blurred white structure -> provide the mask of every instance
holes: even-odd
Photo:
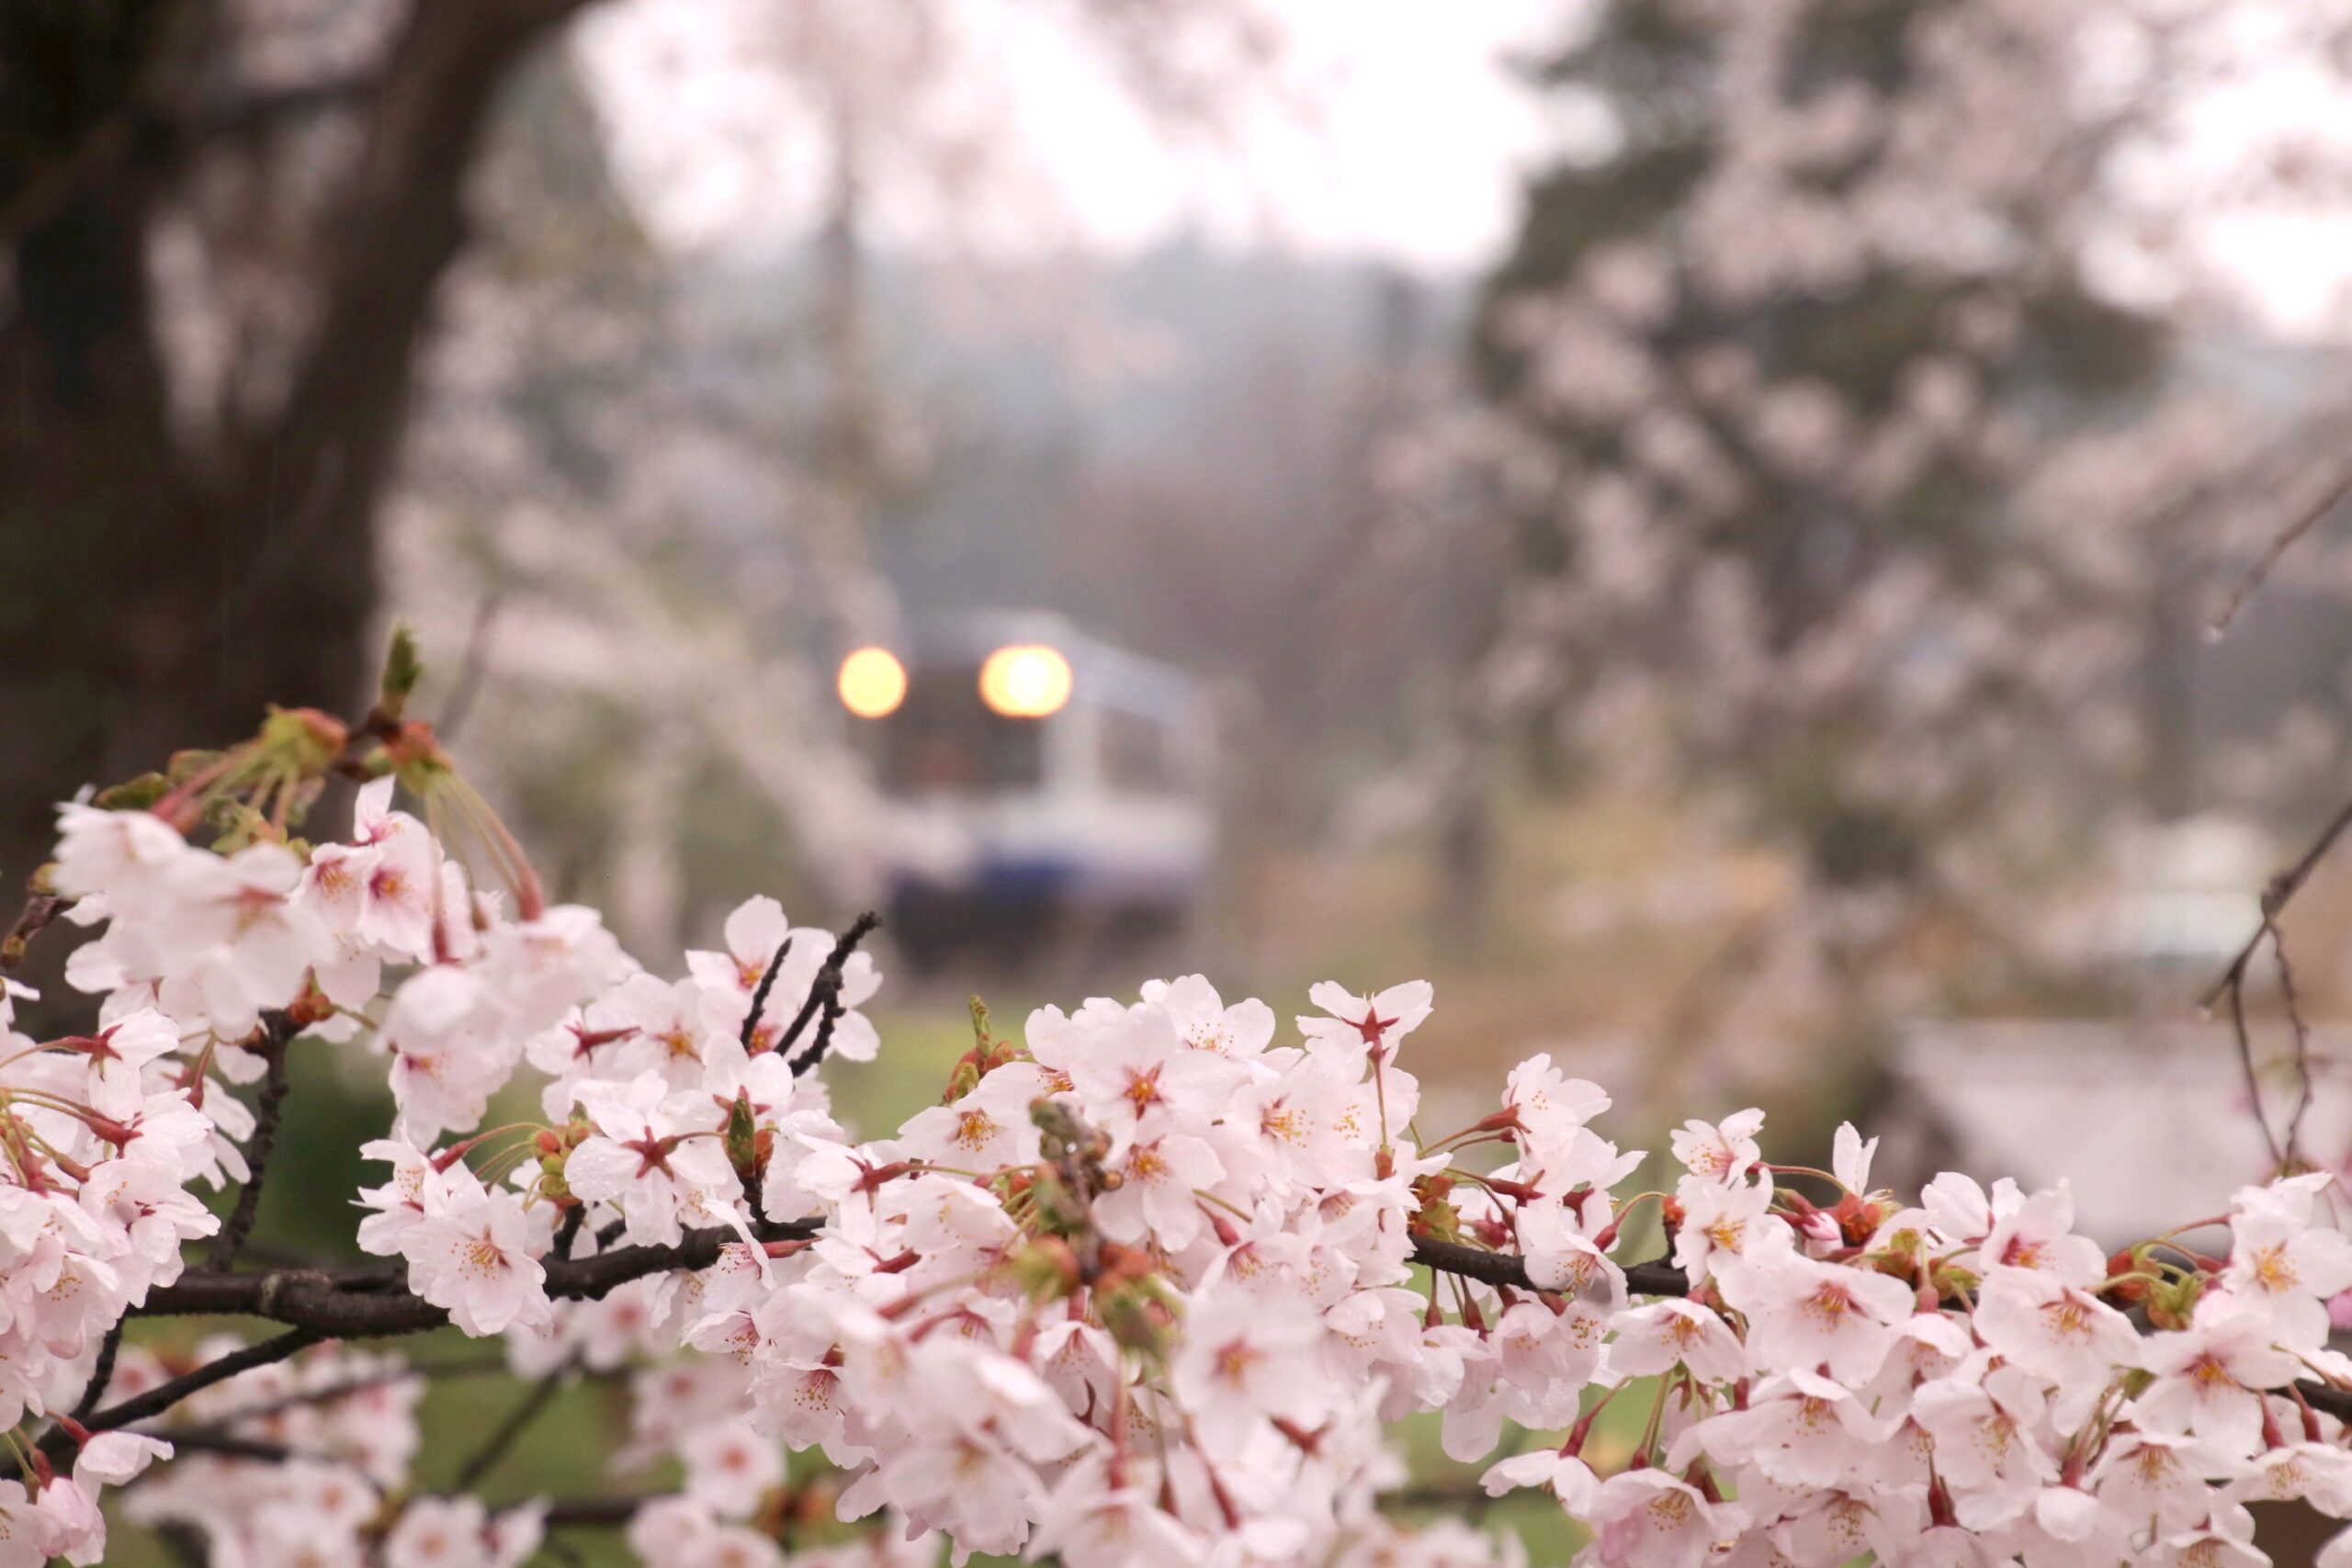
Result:
[[[2029,1190],[2068,1181],[2075,1197],[2079,1228],[2111,1248],[2153,1236],[2184,1219],[2223,1213],[2235,1189],[2265,1179],[2270,1159],[2248,1103],[2244,1077],[2228,1028],[2222,1022],[2166,1024],[2032,1021],[1931,1024],[1914,1030],[1894,1062],[1895,1099],[1887,1117],[1884,1179],[1900,1183],[1948,1168],[1988,1179],[2007,1173]],[[2323,1165],[2339,1165],[2352,1147],[2352,1097],[2322,1068],[2301,1141],[2307,1155]],[[2282,1023],[2256,1022],[2257,1055],[2271,1126],[2282,1129],[2295,1101]],[[2339,1061],[2352,1049],[2352,1027],[2316,1026],[2312,1054]]]
[[[2220,972],[2261,923],[2261,892],[2277,862],[2269,837],[2250,822],[2221,813],[2208,813],[2138,829],[2127,835],[2121,849],[2121,886],[2101,946],[2109,961],[2160,972]]]

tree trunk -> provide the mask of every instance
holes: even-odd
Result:
[[[0,878],[15,884],[44,856],[52,803],[79,786],[157,767],[175,747],[221,744],[251,733],[269,701],[349,713],[361,699],[373,657],[374,516],[393,468],[435,290],[464,241],[464,186],[499,86],[530,46],[583,0],[416,0],[362,107],[362,147],[334,203],[317,319],[281,411],[213,450],[193,452],[174,430],[146,257],[153,217],[197,159],[202,133],[167,84],[199,77],[166,60],[209,19],[204,0],[31,0],[0,29],[0,96],[25,82],[53,89],[37,109],[0,108],[43,123],[0,125],[0,245],[13,238],[13,299],[0,294]]]

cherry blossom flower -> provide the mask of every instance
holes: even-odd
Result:
[[[1610,1108],[1611,1098],[1598,1086],[1581,1078],[1568,1078],[1553,1066],[1549,1054],[1540,1054],[1516,1066],[1508,1077],[1503,1103],[1514,1115],[1521,1134],[1526,1163],[1539,1168],[1567,1163],[1569,1146],[1577,1133]]]
[[[1398,1043],[1431,1014],[1433,991],[1427,982],[1416,981],[1390,987],[1368,998],[1357,996],[1329,981],[1311,987],[1308,998],[1329,1017],[1303,1017],[1297,1021],[1301,1033],[1315,1044],[1369,1055],[1383,1066],[1393,1058]]]
[[[595,1131],[568,1155],[564,1178],[573,1195],[590,1201],[611,1203],[622,1212],[630,1241],[664,1246],[679,1239],[682,1213],[713,1210],[718,1194],[732,1190],[739,1183],[713,1131],[684,1120],[687,1110],[711,1110],[707,1097],[690,1091],[674,1097],[661,1074],[648,1070],[624,1083],[596,1081],[582,1085],[577,1097]]]
[[[2275,1328],[2269,1313],[2222,1294],[2201,1301],[2188,1329],[2156,1338],[2143,1348],[2143,1364],[2155,1378],[2132,1406],[2138,1421],[2157,1430],[2190,1432],[2232,1455],[2251,1455],[2261,1446],[2262,1404],[2257,1391],[2291,1383],[2301,1369],[2294,1358],[2274,1347]]]
[[[535,1327],[550,1320],[549,1304],[544,1290],[545,1271],[531,1249],[531,1224],[516,1199],[469,1179],[447,1184],[437,1207],[403,1237],[401,1251],[409,1258],[411,1287],[427,1301],[448,1309],[459,1327],[474,1337],[501,1333],[512,1323]]]
[[[1886,1275],[1821,1263],[1791,1252],[1784,1242],[1779,1247],[1751,1247],[1736,1264],[1713,1266],[1726,1302],[1748,1314],[1750,1354],[1762,1365],[1789,1367],[1826,1365],[1830,1375],[1850,1385],[1869,1379],[1893,1345],[1893,1326],[1909,1316],[1916,1303],[1911,1289]]]
[[[1012,1062],[993,1069],[972,1090],[950,1105],[930,1107],[915,1113],[900,1129],[900,1143],[910,1156],[954,1168],[985,1170],[1035,1163],[1039,1157],[1040,1133],[1030,1112],[1031,1104],[1050,1093],[1052,1086],[1045,1070],[1033,1063]]]
[[[1719,1544],[1737,1535],[1741,1514],[1736,1505],[1711,1503],[1690,1483],[1655,1468],[1622,1472],[1602,1483],[1592,1504],[1589,1520],[1595,1531],[1594,1552],[1602,1568],[1701,1568]]]
[[[1619,1313],[1612,1322],[1617,1334],[1609,1349],[1611,1371],[1624,1377],[1657,1376],[1679,1364],[1704,1382],[1729,1383],[1747,1374],[1746,1351],[1719,1314],[1686,1299],[1665,1299]]]
[[[1097,1199],[1094,1211],[1104,1234],[1115,1240],[1137,1242],[1155,1236],[1165,1247],[1179,1248],[1188,1246],[1204,1226],[1197,1191],[1213,1186],[1224,1177],[1225,1169],[1208,1141],[1173,1132],[1150,1143],[1136,1143],[1128,1149],[1125,1162],[1113,1168],[1120,1176],[1120,1186]]]
[[[1170,1371],[1170,1389],[1199,1423],[1205,1440],[1219,1446],[1240,1443],[1259,1419],[1275,1416],[1306,1427],[1317,1419],[1327,1394],[1306,1352],[1321,1332],[1317,1318],[1301,1306],[1276,1306],[1239,1292],[1214,1292],[1195,1301],[1187,1314],[1185,1341]]]
[[[1754,1135],[1764,1121],[1763,1111],[1750,1108],[1735,1113],[1716,1124],[1692,1119],[1668,1139],[1674,1156],[1696,1179],[1730,1185],[1743,1181],[1762,1157]]]
[[[686,1471],[685,1493],[706,1504],[721,1518],[740,1519],[752,1515],[763,1493],[784,1480],[784,1456],[774,1441],[739,1422],[712,1422],[699,1425],[681,1437],[676,1449]]]
[[[1601,1483],[1587,1462],[1564,1451],[1545,1450],[1514,1456],[1492,1465],[1481,1478],[1482,1488],[1488,1496],[1499,1496],[1521,1487],[1541,1487],[1551,1492],[1571,1517],[1586,1517],[1593,1511]]]
[[[1979,1248],[1983,1267],[2018,1269],[2048,1272],[2067,1284],[2086,1288],[2098,1286],[2105,1278],[2105,1256],[2097,1244],[2072,1232],[2074,1213],[2071,1193],[2062,1185],[2007,1204],[1996,1200],[1993,1222]]]
[[[2011,1363],[2059,1388],[2069,1398],[2061,1425],[2072,1426],[2086,1416],[2116,1371],[2140,1365],[2140,1338],[2125,1316],[2082,1289],[2039,1271],[2005,1268],[1993,1270],[1983,1285],[1974,1317],[1976,1330],[1986,1345]]]
[[[2336,1183],[2332,1173],[2315,1172],[2239,1192],[2231,1221],[2233,1245],[2222,1281],[2236,1298],[2265,1304],[2277,1321],[2281,1337],[2293,1345],[2315,1347],[2324,1344],[2328,1333],[2326,1299],[2352,1288],[2352,1240],[2332,1227],[2314,1223],[2314,1200]]]

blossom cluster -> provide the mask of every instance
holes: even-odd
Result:
[[[322,1568],[360,1568],[374,1559],[388,1568],[516,1568],[542,1540],[541,1508],[531,1505],[493,1514],[473,1496],[444,1497],[408,1491],[420,1439],[414,1413],[425,1381],[399,1358],[322,1346],[287,1361],[254,1369],[192,1396],[175,1409],[165,1431],[187,1444],[190,1431],[226,1438],[236,1450],[186,1452],[125,1496],[124,1514],[141,1525],[199,1529],[217,1562],[261,1563],[299,1562]],[[124,1394],[162,1382],[166,1370],[152,1357],[129,1351],[115,1385]],[[197,1346],[198,1362],[236,1348],[234,1340],[218,1337]]]
[[[2352,1515],[2352,1457],[2340,1419],[2352,1360],[2328,1348],[2328,1298],[2352,1288],[2352,1245],[2330,1224],[2333,1177],[2298,1174],[2238,1194],[2221,1258],[2162,1237],[2112,1255],[2075,1231],[2068,1194],[1940,1175],[1909,1202],[1871,1186],[1871,1145],[1844,1128],[1826,1173],[1766,1164],[1753,1111],[1674,1133],[1672,1192],[1623,1192],[1645,1158],[1601,1134],[1610,1096],[1540,1055],[1514,1068],[1492,1113],[1432,1134],[1408,1045],[1434,999],[1419,981],[1364,995],[1321,984],[1294,1030],[1193,975],[994,1032],[981,1011],[940,1101],[865,1142],[835,1120],[817,1063],[874,1055],[872,960],[756,897],[672,980],[628,958],[590,911],[481,889],[382,779],[362,789],[348,838],[312,845],[261,833],[207,848],[158,810],[66,806],[52,886],[97,936],[73,955],[70,979],[103,998],[96,1033],[38,1043],[11,1033],[0,1080],[0,1387],[11,1421],[74,1405],[107,1330],[181,1274],[180,1244],[217,1229],[188,1185],[243,1179],[252,1114],[228,1089],[287,1048],[369,1055],[394,1100],[356,1240],[468,1336],[500,1336],[518,1373],[630,1378],[635,1423],[616,1468],[675,1460],[684,1485],[636,1507],[626,1536],[650,1568],[795,1560],[910,1565],[945,1548],[1102,1564],[1510,1563],[1514,1545],[1456,1524],[1404,1531],[1381,1511],[1406,1472],[1392,1424],[1424,1412],[1494,1495],[1533,1488],[1583,1525],[1599,1568],[1842,1563],[1867,1551],[1892,1563],[2256,1563],[2248,1503],[2288,1498]],[[216,1383],[141,1434],[72,1427],[77,1463],[30,1461],[0,1488],[0,1565],[104,1550],[98,1489],[126,1483],[134,1517],[198,1528],[229,1562],[506,1568],[537,1545],[542,1515],[414,1489],[414,1382],[396,1365],[331,1348]],[[107,1392],[127,1398],[162,1375],[128,1352]],[[484,1131],[491,1106],[529,1085],[537,1112]],[[140,1476],[172,1435],[212,1445]],[[807,1539],[855,1520],[883,1525],[855,1546]],[[566,1285],[596,1258],[631,1265],[591,1290]]]

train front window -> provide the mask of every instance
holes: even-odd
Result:
[[[1004,716],[990,711],[978,695],[978,668],[933,669],[912,672],[904,702],[888,716],[876,722],[880,742],[877,770],[884,788],[898,795],[971,795],[1035,789],[1044,778],[1044,726],[1041,720]]]

